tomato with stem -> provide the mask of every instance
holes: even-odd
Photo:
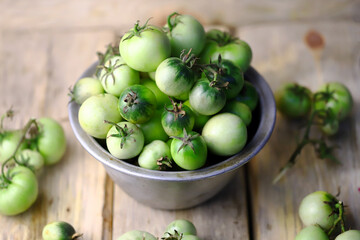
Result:
[[[186,170],[195,170],[201,168],[206,163],[207,153],[207,146],[203,137],[199,134],[193,131],[187,132],[184,127],[183,134],[176,136],[171,136],[173,139],[171,143],[171,154],[175,163],[180,167]]]

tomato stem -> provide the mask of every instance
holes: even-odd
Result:
[[[317,111],[312,111],[310,115],[309,121],[307,123],[306,127],[305,132],[301,141],[291,155],[288,161],[280,170],[277,176],[274,178],[273,183],[274,184],[278,182],[286,173],[287,171],[295,165],[297,157],[301,152],[304,147],[308,144],[312,142],[309,138],[310,131],[314,121]]]
[[[178,14],[180,13],[175,12],[171,14],[167,17],[167,23],[170,34],[171,34],[173,28],[176,24],[173,25],[171,22],[171,19],[174,15],[175,17],[181,14]]]
[[[12,155],[2,164],[1,171],[2,177],[5,183],[10,184],[11,182],[11,180],[6,176],[5,171],[5,167],[9,161],[11,161],[13,158],[17,164],[18,163],[16,159],[15,160],[15,156],[21,145],[24,141],[26,137],[26,135],[31,128],[33,123],[38,130],[38,126],[36,120],[37,119],[30,119],[27,123],[22,130],[22,135]]]
[[[171,109],[167,109],[165,105],[165,110],[174,114],[174,117],[175,121],[177,120],[179,116],[182,117],[184,117],[186,115],[186,111],[182,109],[183,105],[182,101],[181,103],[180,101],[180,104],[179,104],[176,102],[170,97],[169,98],[172,104],[173,108]]]
[[[338,213],[338,217],[335,221],[333,225],[328,232],[327,235],[330,236],[333,232],[338,224],[340,223],[341,233],[345,232],[344,215],[344,206],[342,201],[339,201],[339,202],[335,204],[335,208]]]

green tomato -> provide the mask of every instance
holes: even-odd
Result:
[[[185,105],[181,103],[172,102],[174,103],[171,107],[170,105],[166,108],[163,111],[161,119],[161,123],[164,130],[166,132],[168,136],[177,136],[183,133],[183,130],[186,129],[186,131],[191,131],[193,128],[195,120],[194,115],[191,109]]]
[[[324,120],[323,124],[321,125],[320,126],[321,131],[325,134],[329,136],[335,135],[338,132],[339,128],[340,121],[338,120],[336,116],[332,117],[328,117],[328,114],[327,116]]]
[[[328,193],[323,191],[316,191],[304,197],[299,207],[299,216],[301,220],[305,226],[315,225],[319,225],[323,230],[329,230],[333,225],[335,221],[338,217],[338,214],[334,213],[333,214],[334,206],[338,201],[335,197]]]
[[[210,116],[204,115],[201,114],[195,111],[192,107],[189,100],[188,100],[183,103],[183,104],[189,107],[192,111],[194,115],[194,118],[195,120],[193,129],[196,130],[201,131],[206,122],[210,119]]]
[[[205,46],[200,56],[200,63],[207,63],[212,62],[217,60],[219,55],[224,59],[230,60],[236,65],[244,72],[247,70],[250,65],[252,58],[252,51],[248,43],[244,41],[237,38],[232,37],[230,33],[225,32],[221,32],[218,30],[209,30],[213,32],[207,33],[207,38]]]
[[[315,110],[320,111],[330,111],[340,121],[344,120],[350,113],[352,109],[353,103],[352,95],[347,87],[341,83],[337,82],[331,82],[327,83],[320,87],[319,91],[316,92],[314,96],[315,100]]]
[[[21,139],[23,134],[21,130],[13,130],[11,131],[6,131],[2,133],[0,133],[0,165],[13,155],[17,147],[17,146]],[[22,144],[20,148],[20,150],[24,148],[25,148],[26,144]]]
[[[156,98],[157,104],[157,108],[160,108],[163,109],[165,105],[166,106],[170,104],[171,104],[171,102],[168,96],[159,89],[154,81],[148,78],[146,78],[141,80],[141,85],[142,85],[150,89],[154,94]]]
[[[154,140],[159,140],[166,141],[169,137],[162,126],[161,119],[162,114],[163,110],[159,109],[158,109],[150,120],[144,123],[139,124],[139,126],[142,131],[144,135],[145,140],[145,144],[147,144],[153,141]]]
[[[118,98],[110,94],[102,94],[94,96],[87,99],[80,107],[78,115],[80,125],[85,132],[93,137],[101,139],[105,139],[108,132],[112,125],[104,122],[104,121],[117,122],[121,122],[122,118],[118,109]]]
[[[195,132],[191,131],[188,134],[184,128],[184,133],[177,137],[172,137],[174,138],[171,143],[171,154],[175,163],[180,167],[186,170],[195,170],[201,168],[206,163],[207,153],[207,146],[202,136]]]
[[[329,240],[328,236],[327,235],[319,226],[312,225],[303,229],[299,232],[295,238],[295,240]]]
[[[218,88],[214,85],[212,85],[213,81],[209,82],[206,78],[202,80],[198,81],[192,89],[189,95],[189,100],[190,104],[195,111],[203,115],[213,115],[217,113],[225,106],[226,100],[226,96],[223,90]]]
[[[281,87],[275,94],[276,104],[278,110],[283,114],[288,117],[293,118],[299,118],[307,116],[311,109],[312,101],[312,95],[311,91],[307,88],[296,83],[284,83]]]
[[[360,230],[349,230],[347,231],[346,231],[338,235],[335,239],[336,240],[360,240]]]
[[[158,239],[151,234],[147,232],[138,230],[132,230],[128,232],[127,232],[116,239],[119,240],[156,240]]]
[[[70,95],[74,101],[80,105],[88,98],[91,96],[94,96],[99,94],[104,93],[104,89],[101,84],[101,82],[97,79],[89,77],[85,77],[78,80],[71,91]]]
[[[250,109],[246,104],[233,100],[231,101],[227,102],[225,106],[222,110],[222,112],[225,112],[232,113],[238,116],[242,119],[246,126],[249,126],[250,122],[251,124],[252,117],[252,113]]]
[[[45,159],[44,161],[44,157],[38,152],[30,149],[26,149],[19,151],[16,155],[16,157],[17,161],[22,163],[22,165],[24,165],[30,168],[35,171],[35,172],[40,170],[44,165]]]
[[[195,81],[195,75],[192,69],[188,66],[186,62],[177,57],[172,57],[164,60],[158,67],[156,71],[155,78],[156,84],[161,91],[167,95],[174,97],[183,95],[189,92],[193,85]]]
[[[120,113],[123,118],[132,123],[143,123],[147,121],[152,117],[155,112],[157,105],[156,97],[154,93],[148,88],[142,85],[134,85],[125,89],[121,94],[119,98],[118,104],[118,108]]]
[[[238,95],[235,98],[236,101],[241,102],[247,105],[253,112],[257,105],[259,100],[259,96],[257,91],[256,89],[250,82],[246,81],[245,81],[242,89]]]
[[[140,76],[139,72],[131,68],[125,63],[121,57],[115,56],[107,61],[101,70],[99,78],[103,87],[107,93],[109,93],[117,97],[119,97],[122,91],[128,87],[140,83]]]
[[[49,118],[40,118],[36,120],[39,127],[39,132],[36,143],[38,152],[43,156],[45,165],[49,165],[57,163],[61,159],[65,153],[66,149],[66,138],[65,133],[63,128],[56,120]]]
[[[196,227],[195,226],[191,221],[183,219],[177,219],[170,223],[167,227],[164,235],[166,236],[172,234],[170,235],[175,235],[175,230],[178,234],[191,235],[196,235],[197,233]]]
[[[151,72],[155,71],[160,63],[164,60],[169,57],[171,53],[171,49],[170,42],[168,38],[161,28],[154,26],[145,24],[144,26],[140,27],[138,21],[133,28],[123,36],[120,42],[119,48],[120,54],[127,64],[132,68],[138,71],[147,72]]]
[[[43,228],[42,235],[43,240],[71,240],[79,238],[82,234],[77,233],[72,225],[66,222],[62,221],[56,221],[48,224]]]
[[[205,125],[202,131],[202,136],[203,136],[210,151],[217,155],[222,156],[230,156],[237,153],[241,151],[245,145],[247,141],[247,129],[245,124],[240,117],[234,114],[230,113],[220,113],[210,118]]]
[[[106,145],[110,153],[115,157],[119,159],[129,159],[135,157],[140,154],[140,153],[143,148],[144,144],[144,136],[141,130],[135,124],[128,122],[123,121],[115,124],[111,127],[107,135],[106,141]]]
[[[172,159],[169,146],[163,141],[159,140],[155,140],[150,143],[144,146],[144,147],[138,158],[138,163],[140,167],[149,169],[154,170],[165,170],[172,167],[171,164],[171,159]]]
[[[200,22],[193,17],[189,15],[183,15],[176,13],[174,13],[168,16],[168,22],[165,28],[168,28],[169,32],[168,31],[168,36],[170,40],[171,48],[171,52],[172,56],[179,57],[183,50],[187,53],[191,48],[191,52],[198,56],[204,47],[206,38],[205,31],[203,27]]]
[[[1,184],[0,189],[0,214],[5,215],[16,215],[21,213],[27,210],[34,203],[37,198],[38,194],[38,184],[37,179],[35,175],[29,168],[22,166],[17,166],[9,170],[9,174],[11,183],[7,184]],[[4,183],[4,179],[0,179],[0,182]]]
[[[215,70],[216,69],[221,74],[218,74],[217,79],[224,83],[228,84],[225,89],[226,97],[228,99],[232,99],[236,97],[240,92],[242,89],[244,85],[244,78],[243,73],[240,68],[236,66],[233,62],[230,61],[225,59],[221,59],[221,57],[219,57],[219,59],[213,63],[216,64]],[[208,73],[207,74],[211,76],[211,80],[214,80],[214,74]]]

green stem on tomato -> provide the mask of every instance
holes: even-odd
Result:
[[[344,206],[342,201],[339,201],[335,206],[335,207],[338,212],[338,217],[335,221],[333,225],[328,232],[327,235],[330,236],[333,232],[338,224],[340,223],[341,231],[342,233],[345,232],[344,215]]]
[[[1,171],[2,177],[5,183],[10,184],[11,182],[11,180],[6,176],[5,172],[5,168],[6,164],[14,158],[15,160],[15,157],[16,153],[25,139],[26,137],[27,132],[28,132],[32,125],[33,124],[37,127],[38,127],[35,119],[30,119],[22,130],[22,135],[12,155],[2,164]]]
[[[170,34],[171,34],[173,27],[174,27],[171,22],[171,18],[174,16],[179,15],[179,13],[175,12],[171,14],[167,17],[167,22]]]
[[[307,122],[305,132],[303,137],[301,141],[291,155],[287,163],[280,170],[280,171],[273,181],[273,184],[277,183],[286,173],[291,167],[295,165],[297,157],[305,146],[310,143],[314,143],[314,140],[313,140],[309,138],[311,127],[317,114],[317,111],[312,111],[310,115],[309,121]]]

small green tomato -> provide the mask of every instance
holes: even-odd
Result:
[[[139,155],[144,145],[144,136],[141,130],[135,124],[128,122],[124,121],[117,123],[109,123],[113,125],[109,131],[107,135],[106,142],[107,147],[110,153],[115,157],[121,159],[129,159]]]
[[[44,159],[42,155],[38,152],[30,149],[24,149],[16,154],[16,158],[18,162],[20,162],[25,165],[36,171],[39,171],[44,165],[45,160]]]
[[[88,98],[105,92],[100,81],[97,79],[89,77],[84,77],[86,78],[79,79],[74,86],[69,95],[70,95],[73,100],[80,105]]]
[[[335,240],[360,240],[360,230],[349,230],[347,231],[346,231],[342,233],[335,238]]]
[[[217,155],[222,156],[230,156],[237,153],[242,150],[245,145],[247,141],[247,129],[245,124],[243,120],[238,116],[234,114],[230,113],[220,113],[210,118],[206,123],[202,130],[202,134],[210,151]]]
[[[155,140],[145,146],[139,156],[138,159],[139,166],[145,168],[153,170],[165,170],[172,167],[171,165],[171,161],[172,159],[169,146],[164,142],[160,140]]]
[[[315,225],[311,225],[303,229],[299,232],[295,238],[295,240],[329,240],[328,236],[327,235],[320,227]]]
[[[43,228],[42,235],[43,240],[72,240],[77,239],[83,235],[78,233],[77,233],[72,225],[66,222],[62,221],[56,221],[48,224]]]

